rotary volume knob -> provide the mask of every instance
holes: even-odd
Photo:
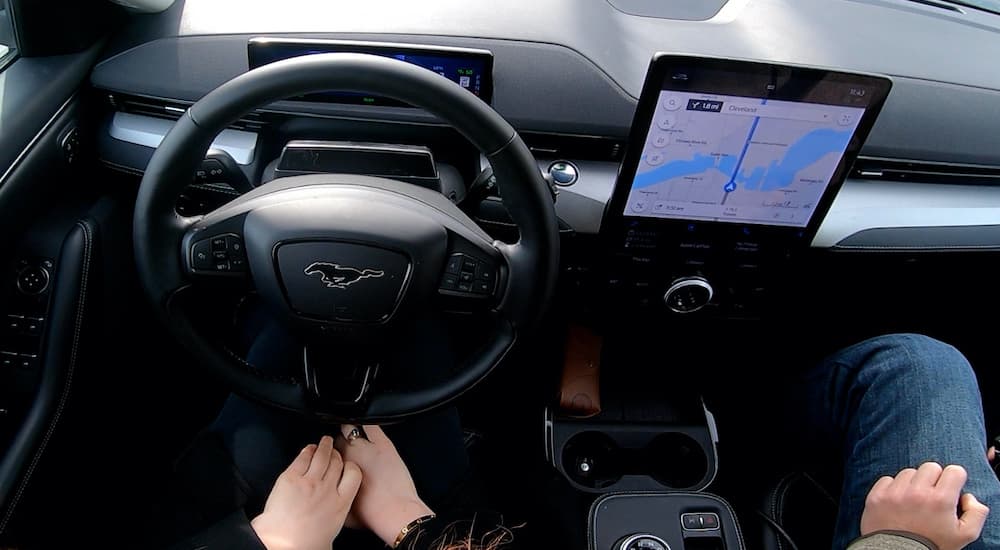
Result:
[[[671,550],[670,546],[661,538],[648,534],[634,534],[624,539],[615,548],[615,550]]]
[[[713,296],[713,288],[706,279],[699,277],[686,277],[675,280],[664,295],[663,300],[669,309],[678,313],[691,313],[699,310],[708,304]]]

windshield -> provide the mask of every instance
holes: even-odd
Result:
[[[961,6],[973,8],[996,14],[1000,14],[1000,0],[944,0],[948,3]]]
[[[8,54],[12,52],[13,48],[13,31],[6,0],[0,0],[0,61]]]

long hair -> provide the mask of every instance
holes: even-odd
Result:
[[[499,524],[483,532],[485,528],[481,527],[477,530],[476,519],[475,517],[470,521],[461,521],[453,522],[443,529],[440,535],[426,547],[436,550],[502,550],[512,543],[514,538],[514,533],[512,529]],[[418,541],[414,540],[411,547],[415,546]]]

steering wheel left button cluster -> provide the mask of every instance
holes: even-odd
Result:
[[[199,240],[192,245],[191,260],[191,265],[194,270],[199,272],[238,273],[245,272],[247,268],[247,262],[244,245],[241,237],[234,234],[223,234]]]

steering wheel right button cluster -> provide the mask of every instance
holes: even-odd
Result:
[[[449,257],[441,283],[440,290],[446,293],[469,296],[490,296],[494,291],[497,274],[497,267],[490,262],[457,252]]]

